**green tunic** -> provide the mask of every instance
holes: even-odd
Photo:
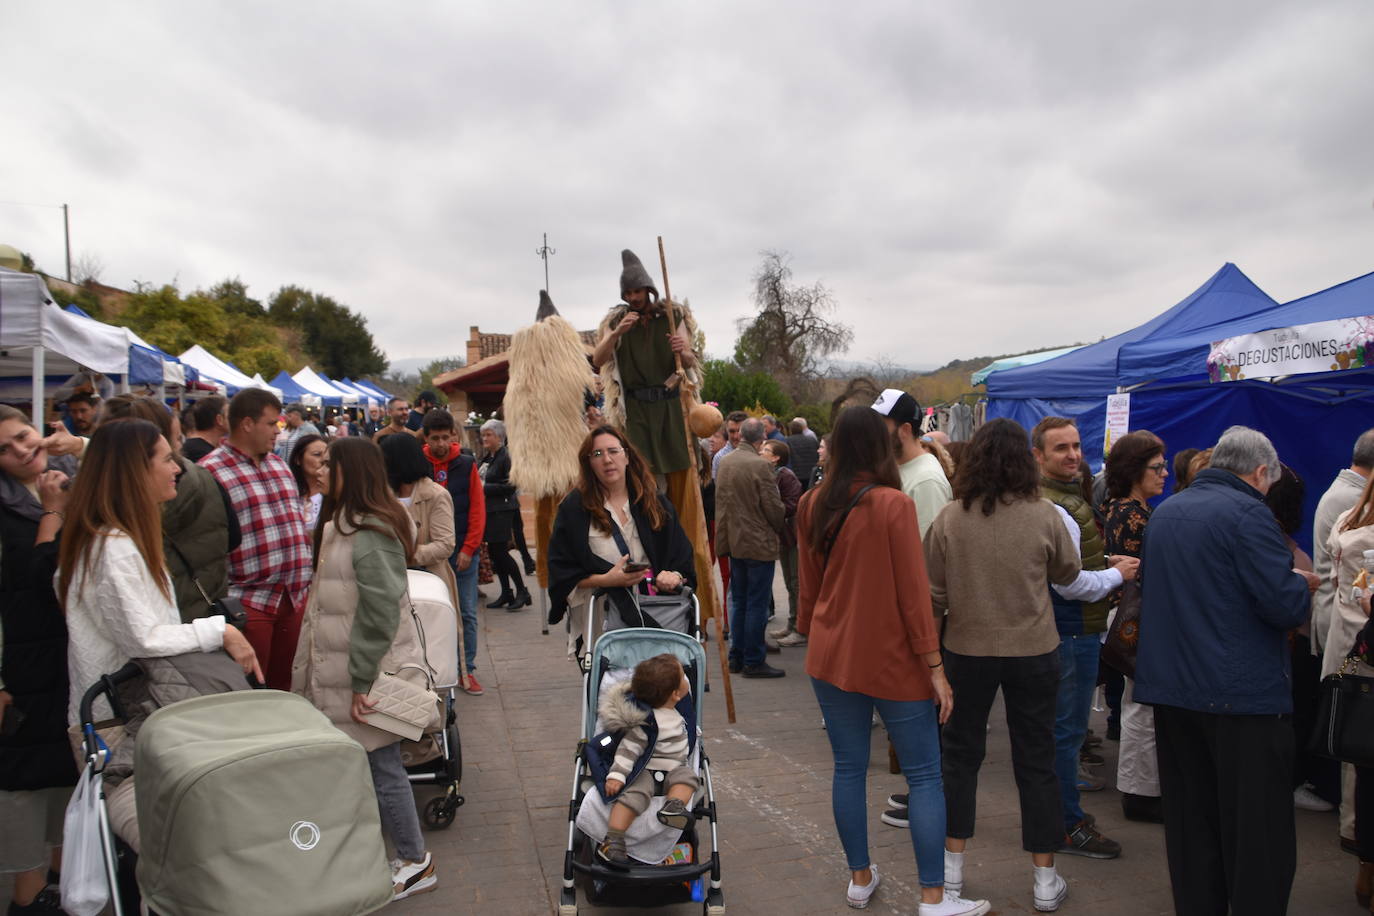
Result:
[[[656,474],[666,474],[687,469],[691,464],[680,398],[675,396],[667,400],[645,401],[631,395],[633,389],[661,387],[675,372],[675,362],[669,339],[668,315],[663,314],[630,331],[618,342],[615,355],[621,379],[626,418],[626,434]]]

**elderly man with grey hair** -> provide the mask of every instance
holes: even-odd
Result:
[[[740,444],[721,460],[716,479],[716,553],[730,560],[730,592],[731,628],[730,669],[747,677],[766,678],[782,677],[786,672],[766,664],[765,633],[775,565],[780,555],[780,536],[785,524],[785,511],[772,466],[758,453],[764,438],[764,423],[751,417],[742,423]]]
[[[1280,475],[1279,458],[1266,435],[1237,425],[1225,431],[1213,449],[1210,468],[1200,472],[1191,485],[1156,508],[1145,531],[1141,564],[1143,597],[1134,699],[1154,706],[1166,849],[1177,914],[1285,914],[1297,859],[1292,787],[1294,741],[1287,633],[1305,622],[1317,576],[1295,570],[1289,547],[1263,497]]]

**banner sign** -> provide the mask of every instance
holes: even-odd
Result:
[[[1374,365],[1374,316],[1361,316],[1269,330],[1214,342],[1208,357],[1208,375],[1211,382],[1218,382],[1345,370]]]
[[[1107,395],[1105,433],[1103,452],[1104,456],[1110,452],[1113,442],[1125,435],[1129,432],[1130,399],[1129,393]]]

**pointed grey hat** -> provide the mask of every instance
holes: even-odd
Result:
[[[559,314],[558,310],[545,290],[540,290],[540,296],[539,305],[536,314],[536,322],[541,321],[551,316]]]
[[[622,253],[623,270],[620,279],[620,290],[622,298],[629,290],[643,288],[653,291],[653,298],[657,299],[659,295],[652,279],[638,257],[630,249],[624,249]]]

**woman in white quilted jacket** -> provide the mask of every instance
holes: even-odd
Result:
[[[182,623],[164,556],[160,505],[176,497],[176,481],[180,468],[169,442],[152,422],[127,417],[103,422],[93,434],[71,488],[58,556],[57,593],[66,611],[70,689],[70,721],[77,722],[80,697],[91,684],[135,658],[156,658],[224,649],[246,672],[264,678],[255,654],[245,637],[218,615]],[[132,777],[109,790],[108,803],[112,826],[136,851],[139,847]],[[97,722],[111,714],[103,697],[93,711]]]
[[[329,447],[330,479],[314,533],[315,569],[292,672],[292,691],[303,695],[367,751],[384,830],[389,835],[398,856],[392,863],[394,900],[433,890],[438,882],[432,857],[425,849],[413,795],[400,755],[400,735],[368,723],[376,702],[368,697],[381,671],[394,672],[407,663],[424,661],[410,612],[406,570],[415,553],[415,527],[406,510],[391,491],[381,450],[375,443],[357,436],[334,440]]]

